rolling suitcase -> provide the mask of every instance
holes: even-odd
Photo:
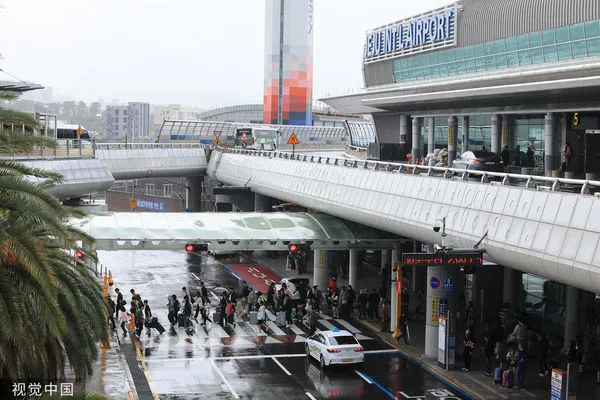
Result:
[[[151,328],[155,328],[159,333],[160,334],[164,333],[165,331],[164,327],[159,322],[157,317],[153,317],[151,320],[150,325]]]
[[[502,378],[502,386],[509,388],[513,386],[513,384],[514,376],[512,368],[507,370],[503,371]]]
[[[185,326],[186,318],[184,314],[183,313],[179,313],[181,314],[178,314],[178,327],[183,327]]]
[[[250,323],[253,324],[257,324],[258,322],[258,312],[256,311],[251,311],[250,314]]]
[[[501,367],[497,367],[499,368],[495,368],[494,373],[494,381],[496,385],[500,385],[502,382],[502,378],[503,372]]]

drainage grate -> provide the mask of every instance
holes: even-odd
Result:
[[[137,358],[137,352],[130,340],[124,340],[120,345],[126,360],[137,392],[137,400],[155,400],[151,390],[145,374],[140,365]]]

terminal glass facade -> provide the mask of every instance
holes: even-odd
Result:
[[[481,72],[498,70],[589,57],[600,56],[600,20],[516,36],[471,46],[426,53],[418,56],[400,58],[394,62],[394,78],[396,83],[401,83]]]

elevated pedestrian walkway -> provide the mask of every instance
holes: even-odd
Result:
[[[481,246],[487,250],[486,258],[494,262],[593,292],[600,286],[600,218],[600,198],[593,194],[600,182],[495,173],[469,172],[438,168],[307,155],[292,155],[288,153],[220,149],[212,153],[207,172],[212,178],[229,185],[247,185],[256,193],[291,202],[341,218],[377,228],[426,243],[441,243],[441,235],[431,229],[437,220],[445,218],[447,237],[443,244],[454,247],[471,247],[488,233]]]
[[[404,239],[385,232],[324,214],[315,213],[133,213],[119,212],[121,213],[94,213],[83,219],[71,221],[74,226],[95,238],[97,250],[184,250],[186,244],[209,244],[212,250],[287,250],[290,243],[299,244],[308,244],[315,249],[390,248]]]

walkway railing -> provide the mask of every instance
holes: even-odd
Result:
[[[57,159],[91,159],[95,157],[95,152],[91,142],[83,140],[71,139],[67,140],[57,140],[56,147],[52,148],[42,147],[36,147],[27,153],[0,153],[0,159],[6,159],[27,161],[30,160]]]
[[[166,143],[101,143],[97,143],[96,146],[97,149],[108,150],[131,149],[129,150],[152,149],[159,149],[182,148],[210,148],[211,146],[203,144],[197,143],[185,143],[170,142]]]
[[[443,167],[435,167],[401,163],[366,160],[352,160],[341,158],[288,153],[279,151],[271,152],[238,149],[218,148],[216,149],[225,153],[242,154],[256,157],[289,159],[304,162],[332,165],[375,171],[382,171],[423,176],[438,177],[449,180],[476,181],[492,185],[513,186],[528,189],[577,193],[584,195],[594,195],[600,198],[600,181],[592,180],[571,179],[518,174],[458,169]]]

